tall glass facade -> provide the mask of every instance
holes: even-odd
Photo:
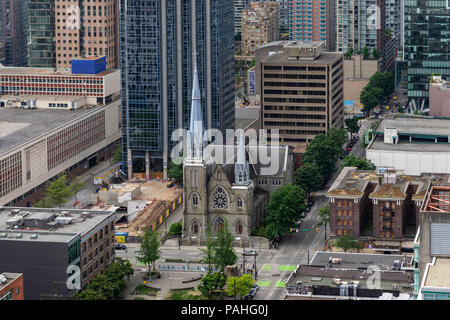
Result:
[[[425,100],[425,105],[428,105],[428,85],[430,77],[434,73],[438,73],[442,75],[444,79],[450,80],[450,9],[446,9],[450,2],[446,0],[405,0],[405,57],[408,62],[408,98],[416,100],[416,105],[421,105],[423,100]]]
[[[151,0],[120,0],[120,47],[123,117],[123,170],[127,171],[128,150],[131,150],[132,158],[144,158],[147,151],[150,155],[153,170],[162,170],[169,160],[170,150],[177,143],[169,141],[174,130],[181,127],[188,128],[192,89],[193,63],[193,53],[196,52],[202,101],[203,118],[206,126],[223,130],[234,127],[234,16],[233,0]]]
[[[28,0],[28,67],[54,67],[56,63],[55,52],[55,47],[54,0]]]

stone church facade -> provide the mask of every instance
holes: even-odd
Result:
[[[285,146],[246,146],[243,130],[239,134],[237,145],[229,147],[222,145],[210,145],[213,154],[224,154],[232,150],[234,156],[218,163],[210,163],[204,153],[202,116],[200,106],[200,93],[196,82],[198,78],[194,73],[193,95],[192,99],[190,136],[192,143],[192,147],[183,163],[183,239],[189,242],[204,242],[209,227],[213,235],[227,223],[229,232],[238,239],[248,240],[252,229],[260,225],[265,215],[264,207],[273,191],[285,184],[292,183],[294,171],[294,160],[291,147]],[[248,163],[249,155],[261,155],[260,151],[266,154],[277,164],[274,173],[264,169],[272,164]]]

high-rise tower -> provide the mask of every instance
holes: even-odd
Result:
[[[205,128],[215,128],[223,130],[234,127],[234,15],[233,0],[192,0],[188,1],[174,0],[120,0],[120,52],[123,116],[123,162],[133,159],[140,161],[145,158],[152,171],[165,171],[169,162],[170,151],[177,142],[171,140],[172,132],[179,128],[189,128],[195,58],[199,64],[197,72],[199,85],[201,110]],[[124,166],[122,170],[127,171],[129,166]],[[193,51],[197,52],[194,60]]]

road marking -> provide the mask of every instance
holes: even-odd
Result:
[[[279,271],[288,271],[290,272],[295,271],[296,267],[297,266],[289,265],[279,265],[278,267]]]
[[[259,280],[257,283],[259,287],[270,287],[271,281],[272,280]]]
[[[261,270],[264,271],[270,271],[272,270],[272,266],[270,265],[264,264],[264,265]]]
[[[286,286],[285,282],[283,281],[277,281],[275,285],[276,288],[285,288]]]

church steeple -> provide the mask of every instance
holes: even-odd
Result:
[[[191,140],[191,144],[189,147],[189,157],[196,159],[201,159],[203,155],[202,156],[203,138],[203,122],[201,108],[201,98],[199,84],[196,56],[197,55],[194,51],[194,55],[195,62],[193,78],[192,98],[190,118],[190,129],[189,131]]]
[[[237,148],[237,160],[235,164],[235,184],[240,185],[248,185],[250,179],[249,175],[250,171],[249,169],[249,165],[246,159],[245,148],[245,144],[244,131],[240,129],[239,142]]]

